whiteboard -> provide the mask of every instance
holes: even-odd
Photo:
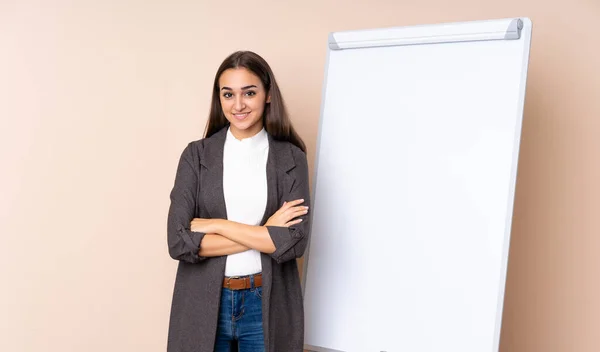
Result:
[[[312,351],[498,352],[528,63],[532,24],[528,18],[507,19],[337,32],[330,35],[313,182],[311,237],[305,258],[303,289],[305,312],[305,348]]]

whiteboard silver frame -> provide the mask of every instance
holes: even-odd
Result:
[[[520,39],[523,26],[523,20],[519,18],[511,19],[446,23],[431,25],[397,27],[387,28],[382,28],[392,33],[381,36],[381,29],[373,30],[366,30],[342,32],[333,32],[329,34],[328,39],[329,48],[333,50],[346,50],[377,47],[411,45],[434,44],[478,41],[501,40],[516,40]],[[489,27],[484,31],[480,32],[464,32],[459,29],[462,26],[476,23],[482,23]],[[353,34],[361,39],[355,38],[351,40],[346,36]],[[368,36],[374,31],[377,35],[370,37]],[[451,34],[445,33],[450,30]],[[347,38],[336,38],[336,36],[341,37]]]

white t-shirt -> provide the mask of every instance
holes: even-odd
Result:
[[[264,215],[267,201],[267,184],[266,165],[268,156],[269,146],[267,131],[263,128],[260,132],[253,136],[240,141],[234,137],[228,128],[224,149],[223,170],[223,188],[228,220],[251,225],[259,225]],[[225,271],[225,276],[241,276],[259,273],[262,269],[260,252],[251,248],[250,250],[228,256]]]

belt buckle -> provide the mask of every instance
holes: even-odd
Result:
[[[227,277],[226,284],[226,288],[231,289],[231,280],[234,279],[238,279],[241,277],[239,276],[234,276],[230,277]]]
[[[236,278],[238,277],[227,277],[226,284],[226,288],[230,289],[231,287],[231,280]]]

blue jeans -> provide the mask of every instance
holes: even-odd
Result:
[[[255,288],[252,283],[252,288],[239,290],[222,289],[216,338],[214,352],[264,352],[264,338],[262,322],[262,287]]]

